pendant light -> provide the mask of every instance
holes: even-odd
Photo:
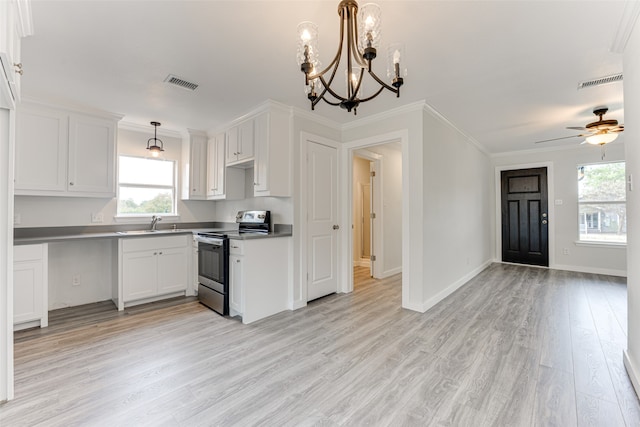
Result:
[[[163,143],[161,140],[157,138],[157,127],[161,125],[161,123],[155,121],[149,122],[154,128],[154,137],[149,139],[147,143],[147,148],[150,152],[152,157],[158,157],[163,150],[164,152]]]

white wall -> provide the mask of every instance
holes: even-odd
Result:
[[[51,310],[112,299],[112,286],[117,277],[113,277],[112,271],[117,260],[113,259],[114,247],[117,243],[115,239],[90,239],[71,242],[49,243],[49,291],[48,308]],[[72,283],[74,276],[79,277],[79,285],[73,287]]]
[[[424,243],[424,308],[428,309],[459,287],[487,266],[493,257],[493,238],[491,225],[493,220],[492,191],[492,170],[489,157],[465,136],[434,111],[427,109],[424,114],[424,155],[423,159],[424,201],[423,217],[424,225],[422,236]]]
[[[237,212],[241,210],[271,210],[271,220],[273,224],[293,224],[293,199],[290,197],[254,197],[254,188],[253,184],[254,180],[254,168],[249,168],[245,170],[245,198],[242,200],[223,200],[215,202],[216,220],[224,222],[235,222]]]
[[[625,365],[633,382],[636,392],[640,395],[640,247],[640,104],[640,41],[640,29],[637,22],[624,53],[625,136],[628,142],[625,146],[626,158],[627,177],[632,176],[633,184],[633,191],[627,190],[627,237],[628,241],[627,248],[628,333],[628,347],[625,353]]]
[[[14,140],[14,121],[13,112],[4,108],[0,108],[0,402],[13,398],[13,229],[12,225],[13,216]]]
[[[382,239],[383,263],[381,276],[385,277],[402,271],[402,201],[403,197],[402,186],[402,152],[399,143],[371,146],[366,150],[382,155],[382,170],[380,175],[382,182]]]
[[[578,238],[578,201],[577,166],[593,163],[625,160],[624,141],[629,136],[621,134],[617,141],[607,146],[604,160],[601,159],[602,153],[600,148],[587,145],[580,145],[577,138],[575,146],[562,149],[519,153],[505,153],[493,156],[493,165],[499,167],[519,167],[523,165],[547,162],[551,163],[553,170],[553,182],[548,183],[554,198],[549,200],[550,221],[553,225],[553,234],[550,239],[550,267],[558,269],[625,276],[627,271],[626,250],[624,246],[612,247],[576,245]],[[561,200],[563,205],[556,205],[554,200]],[[498,252],[495,259],[500,260],[502,255]],[[568,249],[569,255],[564,254],[564,248]],[[499,220],[500,212],[495,213]],[[493,196],[499,198],[494,191]]]

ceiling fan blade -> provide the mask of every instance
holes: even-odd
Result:
[[[565,139],[579,137],[588,136],[590,135],[581,134],[577,134],[579,135],[574,135],[556,138],[544,140],[542,140],[534,142],[534,144],[544,143],[547,142]]]
[[[584,127],[566,127],[566,129],[575,130],[586,130],[586,128]]]
[[[622,125],[620,125],[616,127],[608,130],[608,132],[612,132],[616,133],[623,132],[624,130],[624,126]]]

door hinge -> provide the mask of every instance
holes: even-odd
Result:
[[[376,218],[376,214],[374,213],[370,213],[370,217],[371,219],[375,219]]]
[[[371,177],[375,177],[376,176],[376,172],[375,171],[371,171],[370,174]]]
[[[370,261],[376,261],[376,257],[375,255],[371,255],[370,257]]]

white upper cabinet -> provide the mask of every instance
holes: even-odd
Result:
[[[253,160],[254,156],[254,123],[252,119],[244,121],[228,130],[227,135],[226,160],[226,165],[228,166],[240,164]]]
[[[261,114],[255,118],[255,153],[254,176],[254,196],[270,196],[287,197],[291,196],[291,155],[290,132],[290,113],[272,106],[269,111]]]
[[[23,71],[21,60],[20,39],[32,34],[32,24],[30,0],[5,0],[0,2],[0,107],[5,108],[13,109],[20,98],[20,82]]]
[[[235,168],[225,168],[226,154],[226,140],[225,133],[219,133],[214,137],[209,139],[207,151],[207,200],[235,200],[244,199],[244,187],[245,181],[244,174],[244,170]]]
[[[94,117],[76,114],[71,114],[69,120],[69,150],[68,154],[69,164],[68,174],[69,182],[68,191],[76,193],[100,195],[107,197],[115,197],[115,141],[116,123],[112,121]]]
[[[17,112],[15,167],[15,195],[22,195],[103,197],[108,198],[115,197],[115,155],[117,118],[80,114],[46,107],[21,105]]]
[[[207,136],[205,132],[188,129],[188,136],[183,140],[182,149],[182,191],[181,198],[184,200],[205,200],[207,191]]]

